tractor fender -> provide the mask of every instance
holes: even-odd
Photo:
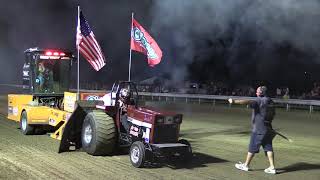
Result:
[[[96,108],[96,103],[97,105],[98,101],[85,101],[81,100],[76,102],[76,107],[75,109],[67,121],[62,135],[58,153],[67,152],[65,151],[70,151],[70,146],[75,146],[76,150],[81,148],[81,133],[83,122],[87,114]]]
[[[26,111],[27,115],[28,123],[31,124],[48,124],[50,111],[50,108],[45,106],[25,106],[21,111],[19,115],[19,119],[20,121],[22,112]]]

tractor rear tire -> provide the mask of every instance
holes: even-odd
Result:
[[[27,135],[31,135],[35,133],[35,127],[31,125],[28,124],[27,112],[25,111],[24,110],[21,114],[20,123],[20,129],[22,133],[22,134]]]
[[[110,155],[113,151],[115,147],[116,141],[116,130],[115,123],[112,117],[108,116],[105,112],[101,111],[94,110],[94,111],[89,112],[86,116],[83,123],[81,135],[81,140],[84,151],[91,155],[97,156],[102,155]]]
[[[146,157],[145,151],[145,147],[143,143],[139,141],[137,141],[133,143],[130,148],[130,155],[129,153],[130,160],[133,166],[137,168],[143,167]]]

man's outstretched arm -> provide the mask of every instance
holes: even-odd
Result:
[[[229,97],[228,102],[231,104],[250,104],[254,101],[250,100],[237,100],[230,98]]]

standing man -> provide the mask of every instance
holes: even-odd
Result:
[[[275,136],[275,132],[272,128],[272,124],[271,124],[275,114],[275,110],[273,106],[273,102],[270,98],[266,96],[267,88],[264,86],[259,86],[256,91],[257,98],[254,100],[238,100],[228,99],[229,103],[243,104],[247,104],[253,109],[252,116],[252,130],[249,147],[245,163],[240,162],[235,164],[235,167],[240,170],[249,171],[249,165],[255,154],[259,152],[260,147],[262,146],[265,152],[265,154],[268,158],[270,166],[263,172],[271,174],[276,174],[276,171],[274,163],[274,155],[273,150],[272,141]]]

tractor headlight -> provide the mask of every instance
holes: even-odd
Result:
[[[182,121],[182,115],[176,115],[174,118],[174,122],[177,123],[179,123],[179,125]]]
[[[157,124],[160,123],[164,123],[165,118],[162,116],[157,116],[156,118],[156,122]]]
[[[12,106],[8,106],[8,113],[9,115],[13,114],[13,107]]]
[[[165,119],[165,124],[172,124],[174,122],[174,118],[171,116],[167,116]]]

